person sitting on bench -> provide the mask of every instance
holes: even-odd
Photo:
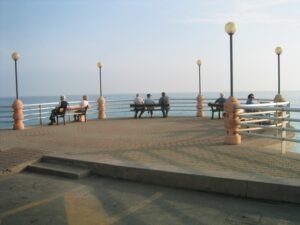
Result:
[[[147,99],[145,101],[145,105],[154,105],[155,103],[153,99],[151,98],[151,94],[147,94]],[[153,106],[149,106],[147,107],[148,115],[150,112],[151,117],[153,116],[153,112],[154,108]]]
[[[140,119],[143,113],[144,113],[145,109],[143,105],[144,105],[144,101],[142,97],[139,96],[139,94],[136,94],[136,96],[134,100],[134,104],[136,105],[140,105],[138,106],[136,106],[134,110],[135,112],[134,118],[137,118],[138,113],[140,110],[140,114],[139,117]]]
[[[48,125],[52,125],[56,122],[55,119],[56,115],[60,113],[60,110],[66,110],[66,109],[68,106],[68,102],[66,101],[66,97],[64,96],[60,96],[60,103],[52,110],[49,118],[50,122]]]
[[[220,93],[220,97],[215,101],[215,105],[216,104],[224,105],[226,101],[225,97],[224,99],[224,94],[222,93]]]
[[[161,98],[159,99],[159,103],[161,106],[161,110],[164,118],[168,117],[168,113],[170,108],[169,103],[169,98],[170,97],[166,96],[165,92],[162,92],[161,94]]]
[[[86,107],[89,107],[89,104],[87,95],[83,95],[83,99],[80,104],[79,107],[81,108],[75,111],[76,114],[74,114],[74,121],[80,121],[81,117],[81,113],[84,113]]]

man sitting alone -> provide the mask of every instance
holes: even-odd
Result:
[[[67,106],[68,106],[68,102],[64,99],[66,99],[65,96],[60,96],[60,103],[55,107],[56,108],[52,110],[49,118],[50,122],[48,125],[52,125],[56,122],[55,120],[55,116],[61,112],[61,110],[66,110]]]

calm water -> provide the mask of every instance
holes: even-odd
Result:
[[[21,96],[20,98],[24,104],[32,104],[47,103],[51,102],[56,103],[59,101],[59,96],[41,96],[23,97]],[[4,114],[6,117],[11,115],[11,112],[3,112],[3,108],[1,106],[11,106],[14,100],[14,98],[7,97],[9,98],[0,98],[0,128],[12,128],[12,123],[3,123],[3,118]],[[282,95],[285,99],[291,103],[291,107],[300,108],[300,90],[298,91],[283,91]],[[131,100],[135,97],[135,93],[131,94],[127,94],[109,95],[104,96],[107,101],[112,100]],[[255,97],[259,100],[268,99],[273,99],[277,93],[274,91],[263,91],[261,92],[254,92]],[[171,100],[172,105],[172,99],[184,98],[188,98],[195,99],[198,93],[167,93]],[[132,117],[132,112],[127,109],[119,113],[118,110],[114,110],[113,109],[114,113],[107,113],[107,118],[124,117]],[[172,112],[171,110],[170,116],[174,115],[189,116],[195,116],[195,111]],[[242,104],[245,103],[245,100],[249,92],[235,92],[234,96],[240,99]],[[213,98],[213,99],[218,98],[219,94],[218,92],[204,92],[203,94],[206,99]],[[81,95],[74,95],[70,96],[66,96],[68,101],[81,101],[82,97]],[[154,100],[158,101],[161,93],[151,93]],[[99,95],[90,95],[89,98],[90,101],[97,101]],[[292,118],[296,118],[300,119],[300,113],[292,113]],[[292,123],[293,126],[300,129],[300,123]],[[91,118],[96,118],[97,114],[88,116]],[[300,144],[297,144],[296,150],[299,148],[300,153]],[[146,93],[140,94],[146,99]],[[230,94],[225,92],[225,98]],[[300,139],[300,134],[297,134],[297,138]],[[206,113],[206,116],[210,116],[210,113]],[[124,104],[128,107],[128,102]],[[24,125],[32,125],[32,121],[31,123]],[[35,123],[39,123],[36,120]],[[109,111],[109,109],[106,110]],[[47,119],[44,120],[47,121]]]

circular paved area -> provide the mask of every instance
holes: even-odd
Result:
[[[235,172],[274,177],[300,178],[300,154],[289,152],[282,156],[279,141],[254,137],[243,137],[241,146],[223,145],[225,132],[222,120],[211,120],[206,118],[188,117],[171,117],[166,119],[162,118],[119,119],[96,120],[85,123],[71,123],[66,125],[34,127],[22,131],[0,130],[0,170],[9,172],[9,168],[28,161],[39,158],[43,153],[65,153],[85,159],[115,160],[148,166],[164,166],[168,168],[176,168],[180,167],[186,170],[202,170]]]

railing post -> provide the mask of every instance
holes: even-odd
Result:
[[[21,100],[20,99],[16,99],[13,104],[12,107],[14,112],[13,115],[14,122],[13,129],[18,130],[22,130],[24,129],[24,125],[23,121],[24,117],[23,110],[23,104]]]
[[[40,103],[39,105],[39,114],[40,124],[42,127],[42,107]]]
[[[200,94],[197,96],[197,117],[204,117],[204,100],[205,100],[203,96]]]
[[[285,125],[286,126],[285,122],[283,117],[284,117],[286,113],[282,111],[276,111],[276,113],[275,117],[277,118],[276,121],[277,121],[276,123],[276,127],[278,126],[279,118],[282,118],[282,120],[280,120],[282,129]],[[282,97],[282,95],[278,93],[275,97],[274,100],[275,103],[283,102],[287,101]],[[286,143],[282,138],[281,149],[282,153],[285,153],[285,147]],[[287,133],[285,131],[281,131],[281,137]],[[277,131],[277,137],[278,135],[278,129]],[[282,106],[278,106],[276,107],[280,107]]]
[[[241,137],[238,133],[238,131],[240,127],[240,118],[239,113],[240,115],[241,110],[236,108],[240,105],[240,102],[235,97],[231,96],[227,100],[224,105],[224,124],[226,131],[226,135],[224,139],[224,143],[226,144],[235,145],[241,144]]]
[[[106,117],[106,112],[105,114],[106,110],[106,107],[105,102],[106,104],[105,98],[102,96],[100,96],[98,100],[98,107],[99,111],[98,115],[98,119],[105,119]]]
[[[283,116],[282,123],[281,138],[282,138],[281,147],[281,153],[284,154],[286,153],[286,139],[285,141],[286,135],[286,130],[285,130],[287,122],[286,123],[285,118],[286,112],[284,112],[286,111],[282,112],[282,118]]]

